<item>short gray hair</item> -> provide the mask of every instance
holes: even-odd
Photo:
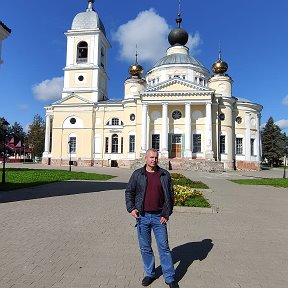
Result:
[[[157,152],[159,151],[153,148],[149,148],[146,152],[145,156],[146,155],[147,156],[149,152],[153,152],[158,154],[156,155],[160,154]]]

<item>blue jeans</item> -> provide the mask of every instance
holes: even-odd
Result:
[[[168,242],[167,224],[160,224],[160,213],[155,214],[146,212],[137,220],[138,226],[137,224],[138,239],[143,262],[145,274],[147,276],[155,278],[155,257],[151,245],[152,240],[151,235],[151,231],[152,229],[156,240],[160,261],[161,266],[164,277],[166,283],[170,283],[174,281],[175,272],[171,253]]]

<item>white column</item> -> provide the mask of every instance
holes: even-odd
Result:
[[[245,157],[246,161],[251,161],[251,130],[250,128],[251,116],[250,112],[246,112],[245,125],[246,123],[246,138],[245,136],[246,141]]]
[[[260,131],[260,124],[261,118],[260,113],[257,113],[256,126],[257,131],[256,132],[255,146],[256,148],[256,157],[257,155],[256,159],[257,161],[261,161],[261,153],[262,155],[261,147],[261,143],[260,138],[261,140]]]
[[[205,159],[208,160],[213,160],[214,158],[213,159],[214,154],[212,148],[212,108],[212,104],[213,103],[210,102],[206,103],[206,122],[205,129],[206,133],[205,137],[206,141],[205,146]]]
[[[162,127],[161,144],[161,157],[168,158],[168,103],[162,103]]]
[[[144,103],[142,107],[142,118],[141,135],[141,152],[142,154],[146,153],[147,147],[147,118],[148,104],[146,103]]]
[[[192,131],[191,122],[191,103],[185,103],[185,146],[184,157],[187,158],[192,158],[191,141],[191,129]]]
[[[43,154],[46,155],[47,155],[51,152],[49,151],[50,149],[50,128],[51,130],[50,125],[50,115],[46,115],[46,122],[45,139],[45,150]]]

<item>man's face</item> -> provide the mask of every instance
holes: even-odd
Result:
[[[146,156],[145,158],[146,162],[146,165],[152,168],[155,168],[153,167],[157,166],[158,162],[158,154],[157,152],[149,151]]]

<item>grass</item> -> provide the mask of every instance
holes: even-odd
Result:
[[[171,173],[172,180],[173,182],[174,192],[175,206],[198,207],[207,208],[211,207],[209,201],[204,197],[203,193],[195,189],[205,189],[209,188],[207,185],[199,181],[192,181],[191,179],[187,178],[183,175],[178,173]]]
[[[261,178],[257,179],[237,179],[229,180],[235,183],[247,185],[262,185],[278,187],[288,187],[288,179],[280,178]]]
[[[211,206],[207,200],[202,196],[194,196],[185,201],[183,204],[179,205],[176,204],[176,206],[182,206],[191,207],[195,207],[210,208]]]
[[[6,178],[6,182],[4,185],[0,184],[0,190],[4,191],[8,190],[12,190],[30,187],[51,183],[55,182],[59,182],[69,180],[107,180],[113,178],[114,176],[102,174],[88,173],[84,172],[80,172],[61,170],[39,169],[22,169],[8,168],[5,174]]]

